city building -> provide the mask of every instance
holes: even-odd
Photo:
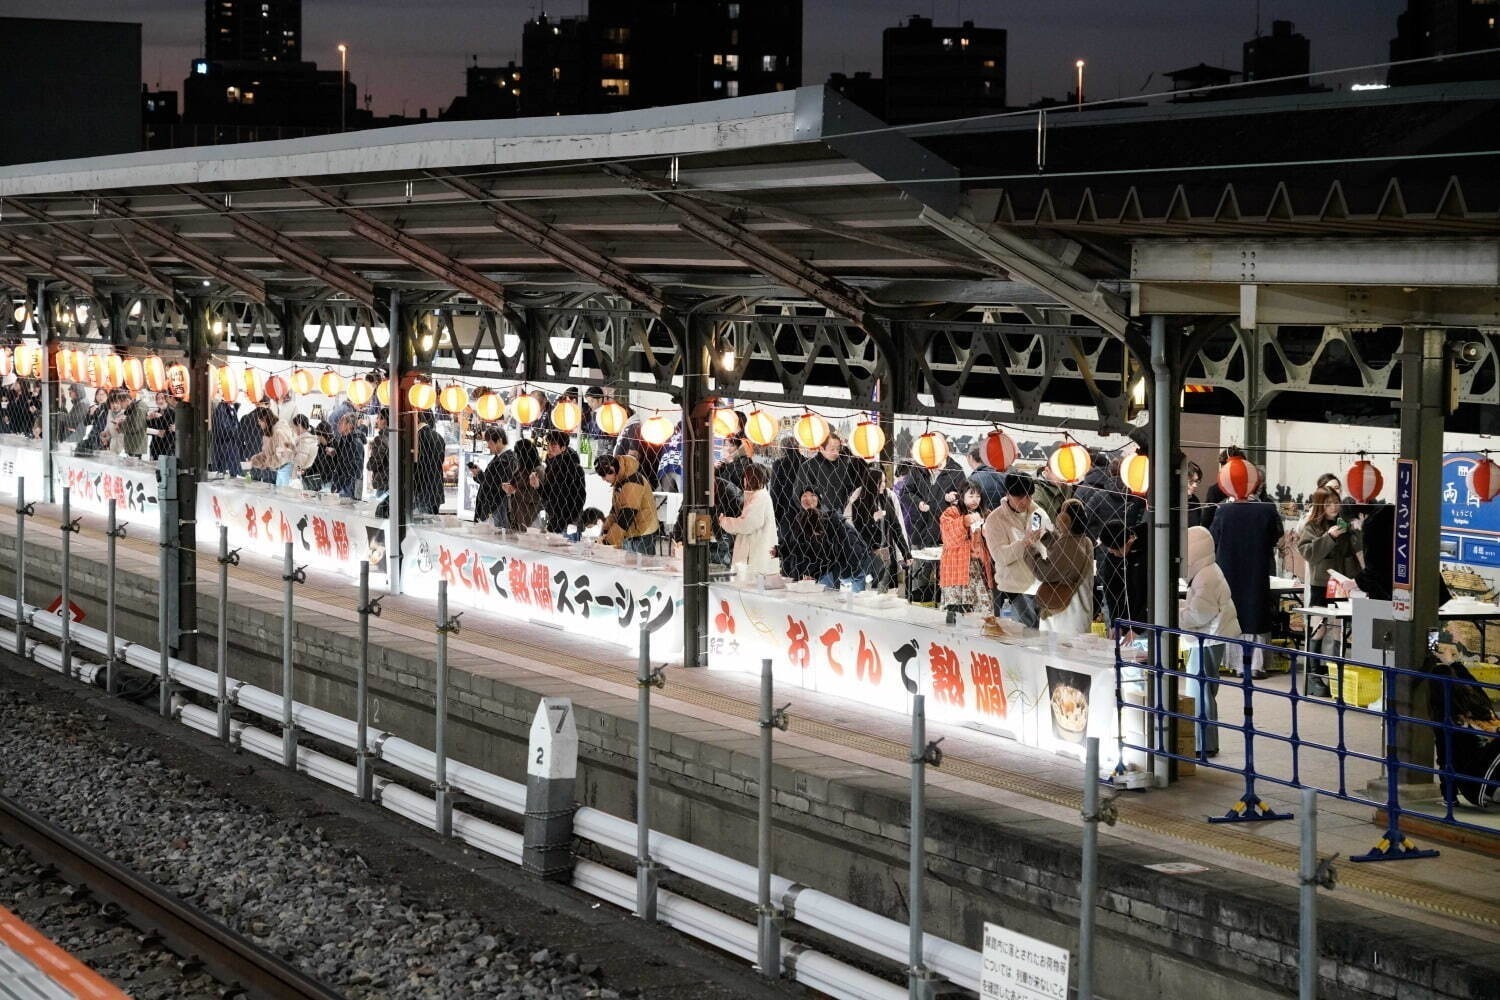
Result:
[[[597,89],[598,73],[594,71],[596,60],[590,58],[594,51],[589,22],[583,18],[564,18],[553,21],[542,14],[525,22],[522,39],[522,59],[524,86],[521,92],[521,113],[523,117],[578,114],[592,109],[591,101]]]
[[[203,55],[208,61],[301,62],[302,15],[301,0],[205,0],[205,39]]]
[[[1500,48],[1500,0],[1408,0],[1407,10],[1398,16],[1396,37],[1390,42],[1390,58],[1393,63],[1436,56],[1444,56]],[[1500,52],[1404,65],[1393,65],[1388,69],[1387,82],[1392,86],[1480,79],[1500,79]]]
[[[484,67],[476,63],[466,68],[466,93],[456,98],[440,117],[444,120],[473,120],[514,118],[521,115],[522,81],[522,67],[511,61],[506,66]]]
[[[1259,35],[1243,44],[1242,79],[1256,86],[1243,88],[1240,92],[1258,94],[1299,92],[1309,89],[1309,74],[1311,66],[1310,41],[1306,36],[1295,32],[1293,22],[1275,19],[1270,35]]]
[[[1205,88],[1221,88],[1235,82],[1240,75],[1237,71],[1200,62],[1196,65],[1162,74],[1170,81],[1173,94],[1172,101],[1177,102],[1227,99],[1238,95],[1236,91],[1226,90],[1219,91],[1209,90],[1205,93]]]
[[[886,92],[884,79],[874,77],[869,71],[856,71],[852,76],[839,72],[831,74],[826,84],[827,87],[857,105],[879,117],[883,117],[885,112]]]
[[[6,59],[0,61],[0,91],[5,105],[0,117],[0,165],[139,151],[142,140],[141,61],[141,24],[133,23],[0,17],[0,35],[7,43]]]
[[[883,32],[882,65],[885,94],[884,112],[875,112],[892,124],[953,119],[1004,111],[1006,98],[1006,57],[1007,35],[1005,29],[977,28],[971,20],[956,27],[937,27],[929,17],[911,16],[902,26],[888,28]]]

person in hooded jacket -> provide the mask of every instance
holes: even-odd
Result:
[[[619,546],[625,550],[645,554],[654,554],[659,523],[654,494],[650,485],[639,471],[639,463],[632,454],[603,456],[595,461],[595,472],[612,488],[612,506],[604,524],[602,534],[607,544]]]
[[[1207,528],[1195,526],[1188,529],[1184,573],[1188,586],[1186,596],[1179,605],[1179,625],[1184,629],[1221,637],[1238,638],[1242,632],[1230,587],[1217,561],[1213,537]],[[1223,657],[1223,644],[1206,640],[1201,642],[1185,638],[1188,654],[1187,672],[1197,678],[1185,684],[1185,693],[1194,699],[1197,718],[1208,720],[1195,726],[1195,749],[1209,756],[1216,755],[1219,749],[1216,700],[1219,672]]]

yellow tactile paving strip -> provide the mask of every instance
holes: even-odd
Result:
[[[1468,894],[1402,875],[1396,862],[1380,864],[1342,864],[1339,869],[1339,889],[1363,892],[1468,923],[1500,927],[1500,903],[1486,897]],[[1146,802],[1125,798],[1117,799],[1121,824],[1296,873],[1299,865],[1296,846],[1251,836],[1230,827],[1212,825],[1153,807]],[[1037,776],[945,754],[942,773],[1077,811],[1081,806],[1081,792]],[[487,629],[482,618],[465,622],[464,637],[502,642],[511,652],[572,674],[607,680],[634,689],[634,678],[625,667],[581,659],[577,654]],[[906,744],[804,716],[792,717],[789,732],[817,741],[899,763],[903,774],[910,754]],[[673,679],[671,696],[674,700],[747,721],[758,719],[758,704],[694,687],[692,673],[680,672]],[[402,609],[405,599],[390,599],[381,618],[372,621],[372,630],[431,631],[434,619]],[[299,587],[299,607],[353,608],[353,590],[324,588],[312,580]],[[279,575],[261,572],[247,562],[234,570],[235,582],[275,591],[282,585]],[[154,539],[127,538],[122,545],[155,559],[159,550]],[[200,555],[200,574],[217,574],[217,567],[212,557]]]

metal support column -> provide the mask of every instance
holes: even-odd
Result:
[[[459,632],[461,614],[450,617],[448,613],[447,580],[440,580],[438,586],[436,630],[437,636],[435,659],[435,735],[434,740],[435,774],[436,830],[440,836],[451,837],[454,797],[447,779],[447,750],[446,737],[448,706],[448,689],[449,673],[447,651],[449,635]]]
[[[126,537],[128,526],[117,521],[117,500],[112,498],[108,500],[107,517],[106,592],[105,654],[106,658],[106,690],[111,696],[118,692],[118,676],[119,658],[117,650],[117,544],[119,539]]]
[[[1168,341],[1166,316],[1150,317],[1150,352],[1153,382],[1150,400],[1152,434],[1151,463],[1152,485],[1150,499],[1152,522],[1151,557],[1153,624],[1159,628],[1174,629],[1177,623],[1178,539],[1181,524],[1179,479],[1176,473],[1179,432],[1178,394],[1180,390],[1179,365]],[[1168,677],[1153,694],[1157,709],[1154,746],[1169,753],[1175,746],[1177,725],[1166,713],[1176,710],[1178,685],[1175,677]],[[1155,637],[1157,662],[1169,667],[1177,664],[1177,637],[1159,632]],[[1176,765],[1173,759],[1157,754],[1151,762],[1157,783],[1163,786],[1176,778]]]
[[[197,524],[196,502],[199,477],[206,474],[206,467],[200,468],[195,465],[198,441],[205,436],[200,431],[200,416],[195,407],[180,399],[174,410],[174,426],[177,452],[176,501],[176,539],[175,580],[177,591],[175,631],[172,637],[176,658],[186,662],[198,664]]]
[[[228,608],[229,568],[239,564],[239,550],[230,550],[228,546],[228,526],[221,525],[219,529],[217,597],[216,648],[216,683],[217,735],[221,742],[229,743],[230,734],[230,706],[227,686],[228,678]]]
[[[356,676],[356,775],[357,793],[360,799],[367,802],[373,799],[373,756],[368,745],[369,617],[381,615],[381,598],[371,598],[369,588],[369,561],[362,560],[360,566],[359,599],[358,611],[359,617],[359,657]]]
[[[762,659],[761,665],[760,710],[760,753],[758,777],[757,856],[758,874],[758,891],[757,922],[758,934],[757,963],[762,975],[774,979],[781,978],[781,931],[784,919],[781,909],[773,904],[771,898],[772,854],[772,814],[773,730],[787,730],[788,720],[784,705],[781,709],[773,709],[773,672],[771,659]]]
[[[1262,352],[1259,345],[1273,338],[1276,330],[1275,326],[1256,325],[1246,331],[1248,342],[1245,351],[1246,410],[1244,428],[1244,449],[1248,458],[1266,475],[1268,411],[1261,400],[1262,392]]]
[[[55,497],[54,486],[53,449],[55,445],[55,417],[59,409],[55,397],[57,385],[53,380],[54,362],[59,346],[54,327],[49,314],[44,282],[39,279],[33,282],[31,293],[32,310],[31,319],[43,357],[42,388],[42,410],[40,416],[43,432],[41,453],[43,459],[42,496],[43,502],[52,503]]]
[[[712,515],[713,495],[712,409],[713,401],[709,387],[709,332],[703,320],[687,319],[683,336],[686,342],[682,396],[684,495],[686,535],[683,547],[683,591],[684,667],[693,668],[707,666],[709,554],[714,535]]]
[[[62,489],[61,552],[61,575],[60,598],[61,633],[60,640],[62,674],[70,680],[73,676],[72,662],[71,561],[71,536],[79,531],[80,519],[71,518],[70,486]]]
[[[26,519],[35,514],[35,504],[26,502],[26,479],[18,476],[17,485],[15,574],[15,628],[15,652],[18,657],[24,657],[27,620],[25,597],[26,567],[25,538]]]
[[[637,871],[637,893],[636,916],[655,922],[657,915],[657,892],[660,876],[660,866],[652,860],[650,852],[651,813],[650,804],[650,688],[663,686],[664,680],[661,670],[653,670],[650,665],[650,628],[645,622],[640,627],[638,670],[638,705],[636,811],[637,835],[636,867]]]
[[[391,390],[387,407],[388,483],[386,542],[388,589],[393,593],[401,592],[402,541],[410,503],[410,472],[414,459],[415,430],[406,426],[403,416],[405,405],[405,376],[407,352],[407,330],[401,309],[399,292],[392,290],[389,296],[388,321],[387,376]]]
[[[180,595],[171,582],[175,574],[176,560],[174,549],[178,541],[176,537],[176,505],[175,494],[177,481],[175,456],[163,455],[158,462],[159,557],[158,640],[159,670],[159,712],[162,717],[170,717],[172,689],[170,668],[171,642],[176,614],[175,603]]]
[[[909,1000],[934,1000],[937,976],[925,966],[923,920],[925,868],[925,770],[927,765],[940,766],[942,758],[939,741],[929,743],[926,738],[925,719],[925,695],[912,694],[911,766],[908,909],[909,913],[908,976]]]
[[[284,548],[282,656],[282,715],[283,763],[287,768],[295,770],[297,762],[298,733],[293,716],[294,692],[294,613],[295,599],[294,588],[296,584],[306,582],[305,567],[294,567],[294,544],[288,541]]]

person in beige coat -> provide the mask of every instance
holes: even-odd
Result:
[[[1081,501],[1069,498],[1059,510],[1054,530],[1026,549],[1022,557],[1038,582],[1037,600],[1043,630],[1064,635],[1079,635],[1089,631],[1093,620],[1093,580],[1094,572],[1093,543],[1084,532],[1085,510]]]
[[[1002,602],[1009,600],[1020,623],[1029,628],[1039,627],[1039,617],[1034,596],[1038,581],[1025,559],[1025,552],[1037,543],[1051,526],[1046,513],[1035,506],[1033,499],[1035,484],[1031,478],[1018,472],[1006,476],[1006,498],[984,519],[983,536],[992,558],[995,586],[994,609],[998,615]]]
[[[1184,572],[1188,585],[1186,597],[1179,605],[1179,624],[1181,628],[1216,636],[1239,637],[1240,625],[1229,584],[1216,560],[1216,549],[1209,529],[1196,525],[1188,530]],[[1217,680],[1223,660],[1224,647],[1222,643],[1185,637],[1183,641],[1188,653],[1187,672],[1199,679],[1186,682],[1186,693],[1195,701],[1195,713],[1210,723],[1196,726],[1196,748],[1209,756],[1216,755],[1219,748],[1216,705],[1217,683],[1208,683]]]
[[[750,463],[742,469],[744,494],[741,516],[719,515],[718,521],[723,530],[735,536],[731,561],[732,572],[752,580],[763,575],[777,575],[780,571],[779,561],[772,551],[777,542],[777,532],[770,496],[766,489],[768,475],[762,466]]]

